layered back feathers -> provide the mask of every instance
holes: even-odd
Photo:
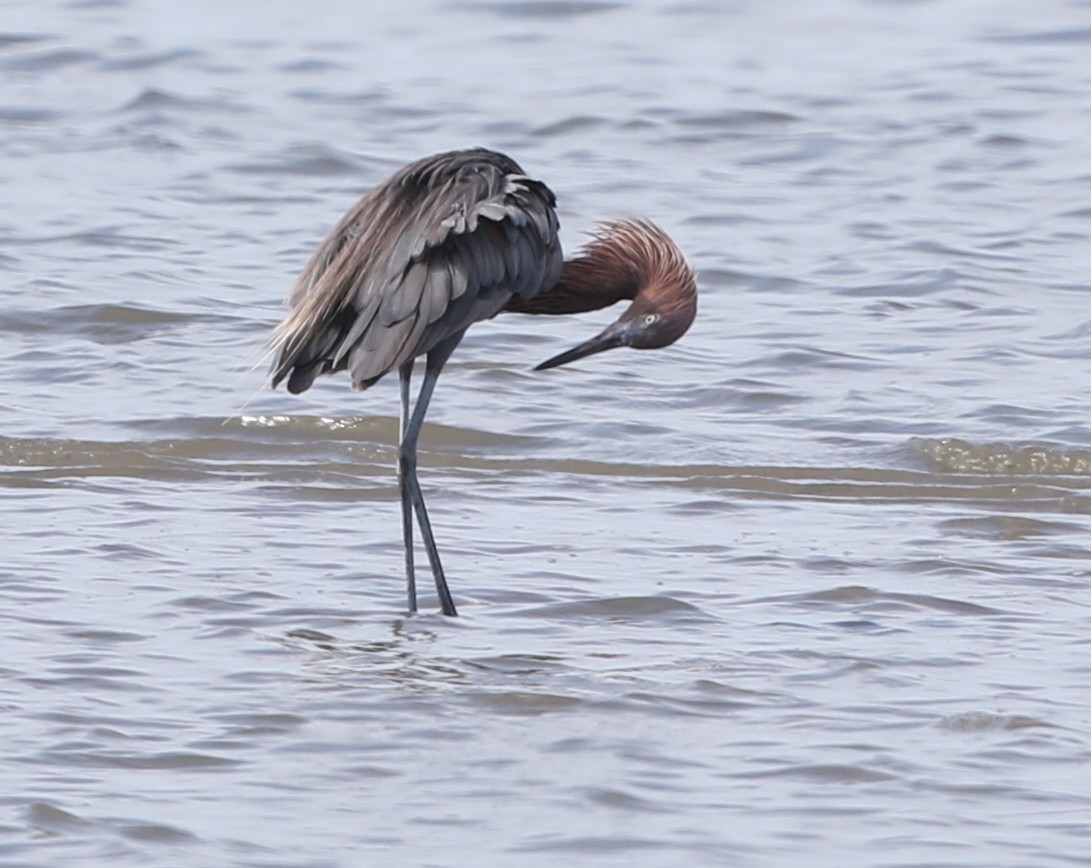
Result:
[[[367,194],[348,212],[312,257],[288,297],[292,310],[274,333],[275,360],[272,376],[274,386],[287,376],[290,392],[305,391],[319,374],[348,369],[355,389],[365,388],[385,374],[464,330],[473,322],[496,315],[514,295],[529,298],[556,283],[562,264],[553,194],[543,183],[527,178],[513,160],[484,148],[436,155],[406,166]]]

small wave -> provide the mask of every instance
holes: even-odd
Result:
[[[59,48],[16,55],[3,61],[2,67],[10,70],[26,72],[33,72],[55,70],[75,64],[82,64],[100,60],[101,56],[93,52],[68,48]]]
[[[1062,45],[1067,44],[1079,44],[1091,42],[1091,28],[1072,28],[1068,29],[1020,33],[1014,32],[998,33],[982,37],[982,41],[1009,43]]]
[[[46,40],[48,37],[42,34],[27,33],[0,32],[0,49],[5,49],[14,46],[25,45]]]
[[[102,68],[108,70],[136,70],[152,68],[200,58],[202,54],[192,49],[177,49],[160,52],[142,53],[126,56],[105,58],[101,64]]]
[[[591,599],[572,602],[552,603],[531,608],[524,613],[528,616],[567,620],[590,620],[595,622],[656,623],[671,621],[682,623],[711,620],[696,605],[668,596],[634,596],[603,599]]]
[[[71,305],[50,310],[22,309],[11,309],[0,311],[0,330],[22,334],[51,334],[77,336],[105,345],[131,343],[157,335],[168,329],[184,327],[195,322],[206,322],[213,319],[207,315],[195,315],[159,310],[133,305],[107,303],[92,305]]]
[[[568,19],[606,12],[621,8],[623,4],[612,2],[594,2],[594,0],[517,0],[517,2],[487,3],[467,3],[462,8],[468,10],[477,10],[491,12],[501,17],[532,19]]]
[[[674,122],[683,127],[716,130],[727,132],[740,132],[760,129],[767,130],[772,127],[780,127],[802,120],[797,115],[775,110],[740,110],[736,109],[710,114],[679,114]]]
[[[20,106],[0,106],[0,124],[7,125],[24,125],[56,122],[62,115],[57,111],[40,107]]]
[[[274,174],[321,176],[360,176],[360,168],[356,160],[345,153],[323,146],[306,146],[286,149],[282,154],[263,160],[235,164],[229,167],[232,171],[242,174]]]
[[[1091,452],[1046,445],[977,444],[954,438],[933,439],[915,438],[910,441],[914,449],[930,463],[932,470],[949,473],[992,475],[1091,476]]]
[[[994,615],[1005,614],[1002,610],[967,601],[913,593],[889,592],[865,586],[848,585],[799,594],[779,595],[755,599],[754,603],[788,602],[838,611],[847,608],[857,611],[887,611],[893,608],[923,609],[958,615]]]
[[[70,245],[104,248],[115,248],[141,252],[159,252],[178,247],[178,243],[174,239],[158,236],[143,236],[122,234],[111,227],[105,227],[100,229],[54,235],[32,236],[0,235],[0,244],[16,246],[59,244],[65,246]]]
[[[122,106],[120,111],[135,111],[155,109],[162,109],[185,108],[197,110],[206,110],[210,107],[209,101],[186,96],[158,88],[146,88]]]
[[[989,712],[965,712],[944,717],[939,724],[942,728],[960,732],[1011,731],[1032,728],[1051,728],[1055,725],[1039,718],[1015,714],[1000,714]]]
[[[551,137],[586,132],[606,124],[607,120],[601,117],[578,115],[554,121],[537,128],[531,133],[536,137]]]

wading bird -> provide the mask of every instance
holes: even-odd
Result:
[[[554,194],[545,184],[527,177],[513,160],[495,151],[473,149],[439,154],[408,165],[365,194],[332,231],[303,270],[288,299],[291,310],[273,334],[273,387],[286,378],[290,393],[306,391],[317,375],[348,370],[354,390],[366,389],[395,368],[400,377],[401,407],[398,465],[409,611],[417,611],[413,550],[413,520],[416,516],[444,615],[457,615],[440,561],[417,476],[417,442],[438,376],[469,325],[505,311],[533,314],[563,314],[597,310],[624,299],[632,301],[620,318],[596,337],[539,365],[538,369],[554,367],[613,347],[656,348],[670,345],[688,329],[696,313],[696,276],[668,235],[649,221],[629,220],[602,224],[588,245],[573,260],[562,261]],[[424,378],[414,405],[410,404],[410,379],[416,357],[426,355]]]

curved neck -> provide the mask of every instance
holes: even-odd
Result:
[[[695,274],[673,241],[657,226],[649,221],[625,219],[602,224],[589,242],[574,259],[566,261],[557,283],[530,299],[514,297],[504,309],[513,312],[536,314],[559,314],[580,313],[600,309],[622,300],[634,301],[622,319],[631,319],[646,309],[692,306],[696,291]]]
[[[582,313],[607,307],[623,299],[634,299],[641,287],[640,275],[635,267],[620,267],[617,257],[605,254],[602,247],[596,246],[576,258],[566,261],[560,277],[555,285],[528,299],[514,296],[504,310],[511,312],[553,315]]]

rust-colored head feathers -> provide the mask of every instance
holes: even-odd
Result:
[[[537,369],[552,368],[614,347],[625,346],[641,349],[659,348],[671,344],[685,333],[695,318],[697,302],[696,275],[676,245],[664,231],[649,220],[621,220],[601,224],[577,257],[566,262],[557,286],[529,300],[513,300],[506,309],[514,312],[554,314],[583,312],[604,307],[626,298],[632,302],[619,319],[596,337],[539,365]]]

